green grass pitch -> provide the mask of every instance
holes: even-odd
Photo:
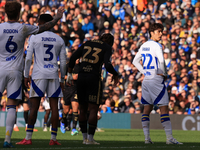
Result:
[[[96,132],[94,139],[98,142],[100,142],[100,145],[82,145],[82,134],[77,135],[75,136],[71,136],[69,131],[64,134],[62,134],[58,128],[57,140],[63,145],[49,146],[49,144],[51,133],[49,132],[43,132],[41,128],[37,128],[38,132],[33,133],[32,145],[16,145],[15,143],[25,138],[26,133],[24,128],[18,128],[21,130],[18,132],[13,132],[12,138],[12,142],[15,147],[14,150],[118,150],[116,149],[125,150],[141,150],[145,149],[152,150],[193,150],[200,149],[200,135],[199,131],[186,131],[174,130],[173,135],[177,140],[184,143],[183,145],[165,145],[166,139],[164,130],[150,130],[151,139],[155,143],[150,145],[144,144],[144,138],[143,131],[138,129],[105,129],[104,132]],[[7,150],[3,148],[2,149],[4,140],[5,132],[5,127],[0,127],[0,150]]]

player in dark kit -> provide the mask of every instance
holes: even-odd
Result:
[[[81,60],[79,71],[77,83],[77,93],[80,107],[80,111],[79,122],[83,137],[83,144],[100,144],[96,142],[95,142],[93,138],[97,125],[97,114],[100,103],[101,105],[102,88],[101,75],[102,67],[103,63],[104,63],[106,70],[112,74],[113,74],[114,84],[116,85],[118,82],[118,73],[116,72],[111,64],[110,59],[112,52],[112,47],[114,39],[114,37],[109,33],[102,35],[99,40],[96,40],[88,41],[85,43],[74,52],[70,59],[68,71],[67,81],[70,85],[72,78],[72,70],[75,64],[75,62],[78,58],[82,57],[82,62]],[[88,135],[87,132],[87,121],[89,125]],[[89,109],[89,116],[87,119],[87,112]]]
[[[79,105],[77,95],[77,84],[76,84],[78,76],[79,66],[79,59],[76,60],[76,66],[75,64],[73,71],[72,69],[73,85],[68,86],[70,85],[66,84],[65,83],[64,93],[63,91],[64,97],[64,101],[62,117],[60,129],[62,133],[64,133],[68,130],[70,130],[70,125],[72,118],[73,120],[73,128],[71,132],[72,137],[73,136],[78,134],[78,130],[77,132],[76,127],[78,119],[78,111]],[[70,109],[70,108],[72,108],[73,116]],[[67,65],[67,69],[69,64],[69,62]]]

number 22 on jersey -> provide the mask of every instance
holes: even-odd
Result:
[[[151,65],[153,58],[151,54],[147,53],[145,54],[141,54],[143,58],[143,62],[143,69],[155,69],[155,67]],[[144,64],[148,64],[146,65],[144,65]],[[149,58],[148,60],[146,59]]]

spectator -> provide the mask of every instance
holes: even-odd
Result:
[[[88,18],[86,16],[84,19],[84,26],[83,24],[82,29],[86,35],[87,32],[88,34],[90,29],[94,31],[94,26],[92,22],[89,22]]]
[[[131,102],[130,98],[129,97],[125,97],[123,101],[118,104],[120,105],[118,105],[120,109],[120,112],[125,113],[129,113],[129,109],[132,108],[134,108],[134,106]]]
[[[2,98],[1,103],[0,111],[6,111],[6,101],[7,100],[3,99]]]
[[[115,19],[111,12],[109,8],[105,8],[104,11],[105,16],[104,17],[105,21],[108,21],[109,23],[109,27],[110,29],[113,25],[115,21]]]

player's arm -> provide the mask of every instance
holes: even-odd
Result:
[[[82,56],[82,52],[84,45],[83,43],[72,55],[70,58],[68,70],[68,73],[72,73],[72,69],[74,68],[76,60]]]
[[[25,63],[24,78],[24,83],[27,88],[29,88],[29,82],[30,84],[29,76],[29,72],[32,61],[32,56],[34,47],[33,49],[33,41],[34,37],[32,35],[29,40],[29,44],[27,48],[27,54],[25,59]]]
[[[66,53],[64,41],[63,42],[60,54],[59,59],[60,57],[60,66],[61,78],[61,82],[64,82],[65,78],[66,68]]]
[[[141,51],[138,51],[133,60],[133,62],[132,62],[135,67],[143,74],[145,73],[145,72],[142,65],[141,65],[140,61],[142,60],[142,56],[140,52]]]
[[[63,41],[61,49],[59,59],[60,57],[60,66],[61,78],[60,85],[63,92],[64,89],[64,83],[65,79],[66,67],[66,54],[65,45],[64,41]]]
[[[57,14],[54,18],[53,20],[39,26],[39,30],[38,33],[42,33],[41,32],[49,30],[55,26],[53,25],[57,25],[56,24],[62,17],[64,10],[64,6],[63,8],[62,6],[58,8]]]
[[[66,81],[68,85],[71,85],[72,83],[73,78],[72,75],[72,69],[74,68],[76,60],[82,56],[83,45],[85,44],[81,45],[81,47],[80,47],[74,52],[70,58],[69,64],[68,68],[67,79]]]
[[[104,61],[106,70],[110,73],[113,74],[112,80],[113,78],[114,81],[114,85],[115,85],[119,82],[118,75],[118,74],[115,70],[110,61],[110,58],[112,53],[112,49],[110,48],[111,49],[107,49],[104,56]]]
[[[161,46],[157,47],[156,52],[157,57],[159,62],[160,62],[160,69],[162,70],[163,74],[158,74],[163,76],[166,77],[167,77],[167,71],[164,59],[163,53],[161,47],[159,47]]]

